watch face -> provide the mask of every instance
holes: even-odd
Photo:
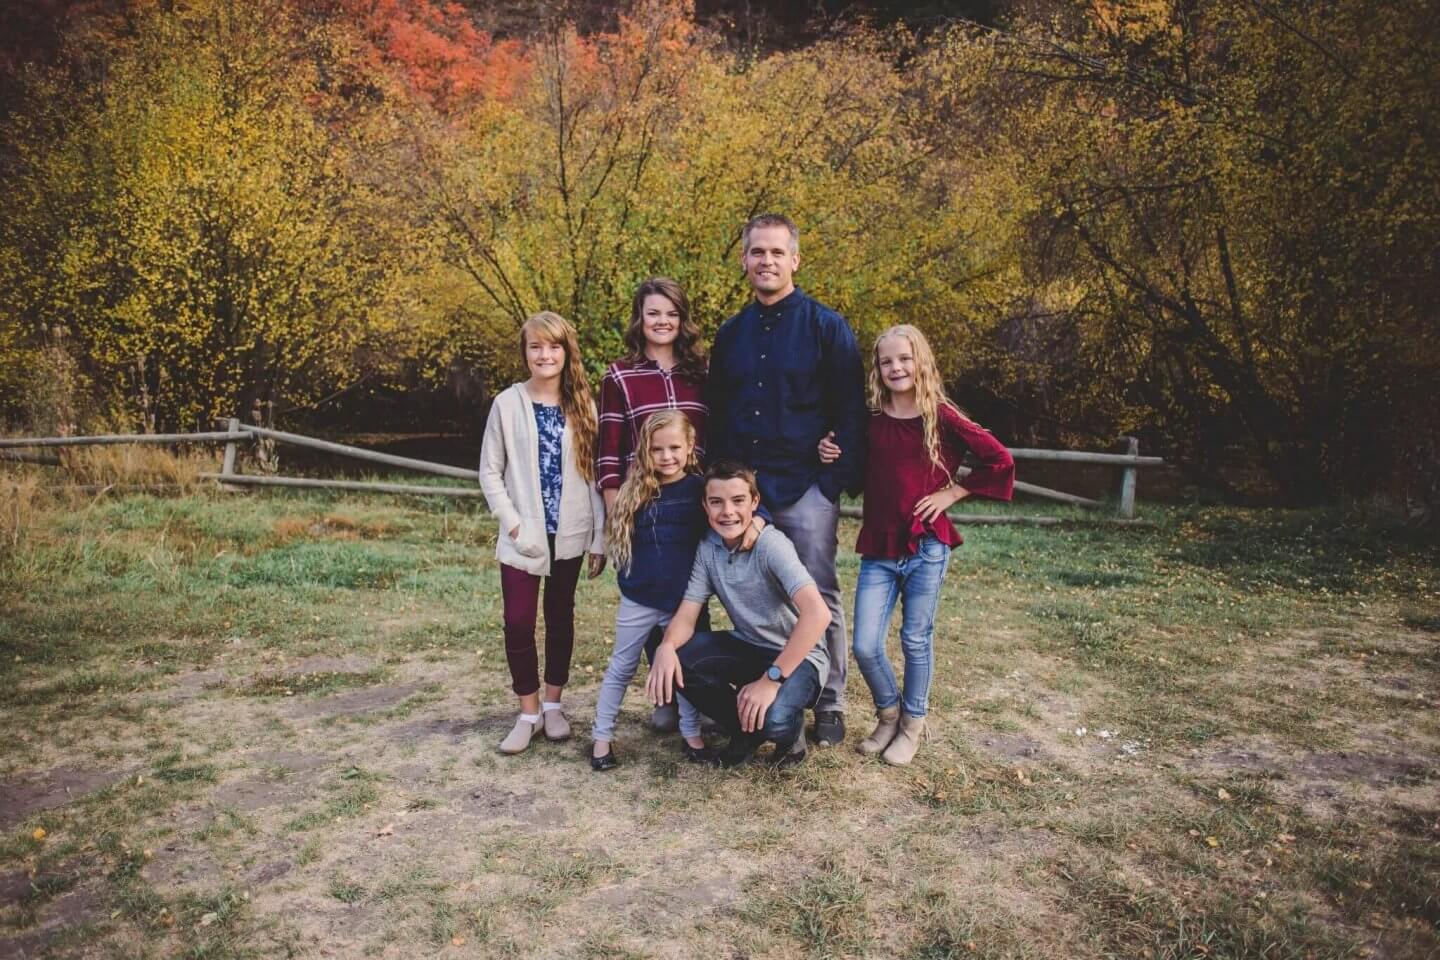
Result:
[[[780,668],[778,666],[772,665],[766,671],[768,678],[776,682],[781,682],[783,678]]]

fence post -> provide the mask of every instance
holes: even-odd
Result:
[[[1135,494],[1138,469],[1135,465],[1129,465],[1122,468],[1120,492],[1118,510],[1118,516],[1124,519],[1133,519],[1135,514]],[[1135,457],[1139,455],[1139,442],[1137,438],[1128,436],[1122,438],[1126,443],[1126,453],[1130,456]]]
[[[235,475],[235,466],[237,451],[237,443],[234,439],[227,442],[224,453],[221,473],[223,478]],[[231,417],[227,423],[227,432],[232,435],[241,435],[239,418]],[[222,478],[221,482],[223,488],[224,483]]]

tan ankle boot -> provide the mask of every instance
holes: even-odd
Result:
[[[505,754],[517,754],[526,750],[530,744],[532,737],[541,726],[541,722],[532,722],[517,718],[515,726],[512,730],[500,744],[498,749]]]
[[[569,723],[560,708],[543,711],[541,727],[547,740],[554,742],[564,741],[570,737],[572,732]]]
[[[889,745],[897,733],[901,708],[897,705],[876,710],[877,724],[874,730],[858,744],[858,751],[867,756],[872,756],[880,753]]]
[[[899,722],[899,730],[882,755],[883,760],[892,765],[908,765],[918,750],[921,739],[925,731],[925,718],[902,715]]]

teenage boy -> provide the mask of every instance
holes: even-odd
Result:
[[[647,679],[647,695],[658,706],[669,703],[677,692],[730,733],[730,745],[720,753],[719,765],[729,767],[747,763],[763,742],[774,742],[780,765],[788,767],[805,759],[804,711],[816,701],[830,666],[826,648],[819,642],[831,620],[827,605],[788,538],[773,525],[765,526],[750,552],[740,549],[761,497],[754,472],[734,461],[717,461],[706,471],[703,503],[710,527],[697,550],[684,599],[663,633]],[[698,617],[711,595],[717,595],[735,627],[727,631],[695,631]]]
[[[778,528],[788,537],[826,602],[831,618],[825,641],[830,664],[815,711],[815,741],[823,747],[845,740],[844,711],[848,646],[836,566],[840,492],[858,492],[863,476],[866,410],[861,359],[851,327],[841,315],[798,290],[793,279],[800,263],[798,226],[786,216],[768,213],[751,219],[742,232],[741,263],[755,299],[719,329],[712,348],[707,393],[711,457],[736,459],[757,471],[759,488]],[[819,463],[817,442],[832,431],[843,454],[831,464]]]

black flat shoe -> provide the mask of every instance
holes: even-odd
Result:
[[[599,757],[595,757],[592,752],[590,759],[590,765],[593,772],[602,772],[612,770],[620,765],[614,746],[612,745],[609,751],[606,755]]]
[[[711,747],[707,745],[701,748],[696,748],[682,741],[682,753],[686,760],[692,763],[704,765],[714,765],[718,753]]]
[[[797,738],[784,753],[775,760],[774,765],[776,769],[786,769],[794,767],[804,762],[808,756],[806,739],[803,730]]]
[[[796,752],[788,752],[781,757],[774,765],[776,769],[788,769],[799,765],[807,759],[808,751],[804,750]]]
[[[734,769],[745,765],[751,762],[757,746],[744,738],[737,738],[720,751],[713,762],[722,769]]]

